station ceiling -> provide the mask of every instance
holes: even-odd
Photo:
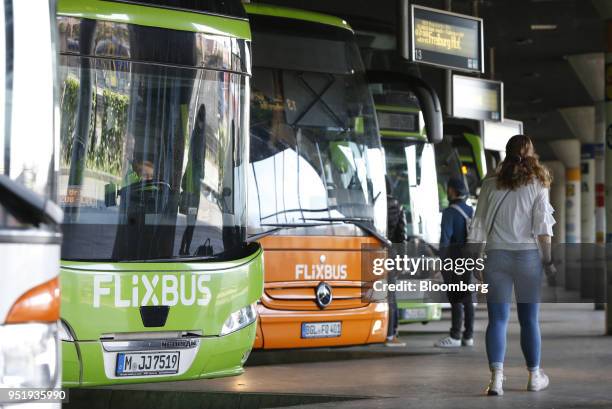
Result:
[[[605,50],[605,23],[594,4],[588,0],[451,0],[451,11],[466,14],[477,15],[484,19],[486,50],[494,48],[494,73],[491,72],[489,52],[485,52],[485,63],[488,67],[485,77],[504,81],[505,91],[505,108],[507,117],[524,121],[526,132],[532,135],[539,141],[575,137],[559,113],[559,108],[592,105],[593,99],[566,58],[572,54],[601,53]],[[343,17],[355,28],[396,33],[398,0],[265,0],[265,2],[327,13]],[[421,75],[439,90],[440,97],[444,98],[443,75],[439,74],[440,69],[420,67]],[[412,3],[443,9],[447,2],[443,0],[416,0]],[[532,25],[544,25],[546,29],[533,29]],[[542,152],[546,157],[548,152]]]

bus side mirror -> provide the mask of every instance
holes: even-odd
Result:
[[[107,207],[112,207],[117,205],[117,188],[116,184],[112,183],[110,183],[105,185],[105,199],[104,199],[106,208]]]
[[[51,201],[31,191],[21,184],[11,179],[5,175],[0,175],[0,204],[11,215],[22,223],[34,225],[45,224],[52,226],[57,226],[61,224],[63,220],[63,212],[60,207]]]
[[[441,104],[435,90],[424,82],[420,81],[421,82],[414,87],[414,92],[416,95],[418,100],[424,117],[427,136],[429,142],[435,144],[441,142],[443,139],[443,118]]]
[[[424,118],[427,137],[429,142],[434,144],[442,142],[444,134],[443,127],[443,114],[441,105],[435,89],[420,78],[404,73],[381,71],[373,71],[367,73],[368,80],[370,84],[377,83],[399,85],[401,89],[406,89],[414,93],[418,100],[420,109],[423,114]]]

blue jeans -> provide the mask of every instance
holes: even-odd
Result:
[[[539,323],[539,298],[542,279],[542,266],[538,250],[488,250],[485,268],[485,282],[489,284],[487,298],[488,315],[489,319],[486,334],[486,346],[490,369],[502,369],[506,347],[506,336],[513,286],[515,291],[518,315],[521,331],[521,347],[527,366],[531,370],[537,369],[540,364],[541,348],[541,339]]]

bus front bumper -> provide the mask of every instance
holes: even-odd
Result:
[[[224,336],[197,337],[198,342],[190,348],[181,349],[169,347],[163,350],[156,348],[137,351],[146,353],[165,352],[179,352],[181,360],[176,374],[169,375],[117,376],[117,355],[121,353],[128,353],[133,351],[121,351],[117,348],[109,348],[109,343],[100,340],[92,341],[62,341],[63,367],[63,387],[78,387],[104,385],[158,382],[234,376],[243,373],[243,365],[252,348],[257,326],[257,321],[246,327]]]
[[[440,320],[442,313],[442,305],[439,303],[427,303],[405,302],[398,302],[399,316],[399,323],[405,323],[420,322],[427,323],[425,322]]]
[[[262,304],[258,304],[259,322],[254,348],[263,349],[312,348],[370,344],[385,342],[388,326],[388,305],[384,303],[372,303],[364,307],[342,310],[322,310],[314,311],[276,310],[268,308]],[[305,323],[340,323],[340,334],[336,336],[304,337],[303,328]]]

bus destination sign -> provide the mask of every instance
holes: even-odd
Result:
[[[482,19],[419,6],[411,5],[411,60],[415,62],[429,64],[462,71],[480,73],[484,73],[483,52],[483,23]]]

